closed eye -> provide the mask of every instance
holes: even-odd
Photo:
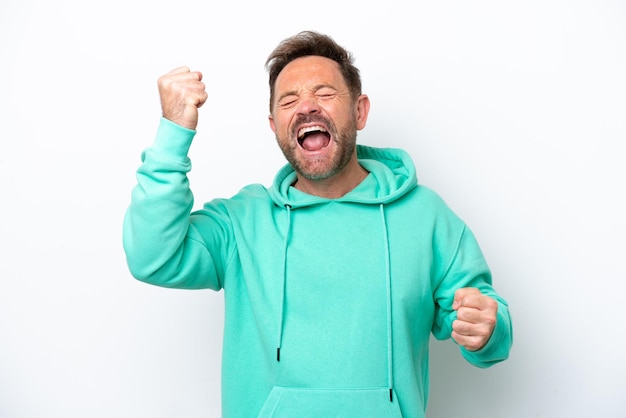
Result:
[[[292,106],[297,102],[298,98],[295,94],[289,94],[284,96],[278,101],[277,105],[282,108],[288,108]]]
[[[316,97],[323,100],[326,100],[334,98],[337,94],[337,93],[334,89],[325,86],[320,88],[315,92]]]
[[[296,101],[297,100],[286,100],[278,103],[278,106],[282,108],[289,108],[295,105]]]

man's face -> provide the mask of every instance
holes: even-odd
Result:
[[[336,62],[327,58],[316,56],[308,56],[299,58],[291,62],[280,72],[275,85],[275,96],[272,113],[269,118],[271,127],[275,134],[279,145],[287,160],[301,176],[313,180],[329,179],[341,171],[355,155],[356,132],[365,126],[369,104],[365,95],[354,100]]]

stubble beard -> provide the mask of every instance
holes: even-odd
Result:
[[[333,154],[313,159],[306,159],[298,157],[298,151],[299,145],[296,139],[297,132],[291,132],[291,138],[282,139],[276,134],[276,139],[280,148],[288,162],[300,176],[310,180],[324,180],[332,177],[336,175],[344,169],[350,161],[355,151],[357,134],[356,125],[354,122],[339,132],[331,121],[321,116],[311,116],[293,125],[296,126],[303,122],[307,123],[316,121],[323,122],[329,129],[331,137],[335,144],[336,150]]]

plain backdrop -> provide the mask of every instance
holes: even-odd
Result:
[[[466,364],[451,341],[432,343],[429,418],[623,417],[626,409],[626,362],[624,358],[626,220],[624,145],[626,137],[626,3],[620,0],[434,1],[196,1],[79,1],[3,0],[0,11],[0,418],[189,418],[220,416],[220,364],[223,311],[222,293],[163,289],[137,282],[128,274],[121,242],[122,219],[129,200],[142,150],[152,143],[161,111],[155,82],[160,75],[182,64],[203,71],[209,96],[190,155],[194,165],[190,178],[197,206],[214,197],[228,197],[250,182],[269,184],[284,161],[268,125],[268,91],[264,60],[279,41],[306,28],[328,33],[354,53],[372,106],[367,128],[359,133],[360,144],[406,148],[415,160],[419,181],[435,189],[474,231],[493,270],[496,289],[510,302],[516,339],[509,361],[483,371]]]

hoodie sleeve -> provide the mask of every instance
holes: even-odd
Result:
[[[497,320],[492,336],[488,342],[480,351],[469,351],[462,347],[460,349],[463,357],[473,365],[485,368],[504,360],[508,358],[513,339],[512,326],[507,303],[502,297],[498,295],[492,286],[491,273],[475,238],[473,234],[465,225],[461,224],[460,228],[450,228],[443,234],[449,236],[443,240],[449,244],[458,243],[448,246],[454,250],[448,257],[444,248],[439,250],[443,259],[449,260],[434,290],[436,306],[435,319],[433,327],[433,333],[436,338],[441,340],[451,338],[452,324],[456,317],[456,312],[452,307],[456,290],[460,288],[471,287],[479,289],[482,293],[495,299],[498,303]]]
[[[224,246],[214,243],[227,240],[229,232],[227,215],[216,211],[207,219],[202,219],[203,227],[211,227],[211,246],[197,228],[198,218],[191,215],[193,200],[187,175],[192,167],[187,154],[196,131],[186,129],[161,117],[155,141],[142,155],[142,163],[137,172],[137,184],[132,191],[131,202],[126,212],[123,227],[123,243],[129,270],[136,279],[164,287],[192,289],[209,288],[217,290],[221,288],[220,276],[223,270]]]

